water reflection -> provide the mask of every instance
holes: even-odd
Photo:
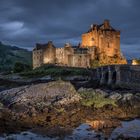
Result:
[[[140,138],[140,120],[138,119],[134,119],[136,120],[122,122],[122,126],[121,127],[117,127],[112,133],[110,137],[110,139],[114,139],[118,137],[119,136],[121,136],[125,138],[131,137],[136,138]]]
[[[100,129],[99,129],[100,131],[95,130],[95,128],[93,131],[93,126],[99,126],[104,125],[106,126],[106,123],[102,121],[96,122],[98,121],[92,123],[95,125],[90,125],[87,123],[81,125],[75,129],[73,130],[72,134],[69,135],[64,137],[64,140],[100,140],[104,140],[106,136],[103,131],[101,131],[101,127],[99,127]],[[106,127],[112,131],[109,137],[108,138],[109,140],[118,139],[118,137],[125,138],[139,138],[140,136],[140,120],[138,119],[134,119],[136,120],[128,121],[121,122],[121,126],[120,124],[117,128]],[[10,139],[11,140],[62,140],[62,138],[57,137],[53,138],[45,136],[46,137],[29,132],[23,132],[19,134],[15,134],[7,136],[0,137],[0,140]],[[106,129],[105,127],[103,130]],[[117,123],[116,123],[115,124],[119,124]],[[113,124],[115,123],[111,123]]]

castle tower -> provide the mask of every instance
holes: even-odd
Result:
[[[95,57],[97,58],[101,61],[106,59],[106,64],[107,64],[111,63],[109,61],[112,59],[120,60],[122,63],[121,59],[122,59],[121,57],[120,44],[120,31],[113,28],[110,24],[109,20],[104,20],[103,24],[99,25],[93,24],[87,33],[82,34],[82,42],[81,44],[82,48],[92,48],[94,47],[97,56]],[[125,63],[126,63],[126,59],[124,62]],[[93,52],[94,53],[95,55],[95,52]]]
[[[53,64],[55,63],[56,55],[56,49],[52,42],[50,41],[46,44],[41,44],[37,43],[35,48],[34,48],[32,53],[33,55],[33,68],[36,68],[42,66],[44,64],[51,64],[49,63]]]
[[[53,41],[49,41],[46,45],[45,49],[44,47],[43,56],[43,63],[46,64],[51,63],[49,64],[54,64],[55,63],[56,55],[56,49],[52,42]]]

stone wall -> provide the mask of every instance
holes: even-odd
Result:
[[[110,64],[110,62],[110,61],[114,60],[111,58],[115,58],[117,60],[116,63],[119,64],[127,64],[126,59],[121,56],[120,45],[120,32],[119,30],[115,30],[110,24],[108,20],[105,20],[103,24],[99,25],[92,25],[89,31],[88,32],[83,34],[82,37],[82,41],[81,46],[84,48],[90,48],[94,47],[96,51],[94,51],[94,53],[96,52],[96,57],[92,57],[92,59],[96,59],[98,58],[101,63],[102,61],[106,64]],[[111,64],[115,64],[115,62],[112,62]],[[123,61],[121,60],[124,59]]]
[[[69,63],[68,61],[68,66],[77,67],[81,67],[85,68],[90,67],[90,55],[88,54],[74,54],[72,55],[68,55]]]
[[[62,65],[64,64],[65,54],[64,48],[56,48],[56,63]]]
[[[49,64],[47,63],[54,64],[56,60],[56,48],[53,46],[52,42],[49,42],[45,48],[44,47],[43,54],[43,64]]]
[[[97,68],[95,73],[93,79],[99,81],[100,85],[110,86],[113,87],[117,87],[125,89],[125,88],[128,89],[140,90],[140,66],[126,65],[111,65],[113,66],[108,66]]]
[[[43,63],[43,50],[34,50],[32,54],[34,55],[32,55],[33,59],[33,69],[37,67],[40,67]]]
[[[67,66],[80,67],[91,67],[90,62],[94,61],[94,60],[98,62],[99,65],[123,64],[128,64],[125,58],[121,55],[120,46],[120,31],[113,29],[108,20],[105,20],[103,24],[99,25],[92,25],[89,31],[88,32],[83,34],[82,37],[82,43],[76,48],[75,48],[68,43],[65,44],[64,48],[56,48],[50,40],[47,44],[37,44],[36,48],[33,51],[33,68],[39,67],[44,64],[54,64]],[[77,51],[76,53],[74,52]]]

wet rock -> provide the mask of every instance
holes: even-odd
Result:
[[[114,100],[120,100],[122,97],[122,95],[118,93],[114,92],[113,91],[109,97],[110,98]]]
[[[0,109],[3,109],[4,105],[0,102]]]
[[[45,82],[49,81],[53,81],[54,80],[51,75],[47,75],[49,76],[45,76],[38,79],[38,80],[43,81],[47,81]]]
[[[136,100],[140,101],[140,93],[136,93],[134,97]]]
[[[100,89],[97,89],[94,91],[98,94],[103,95],[101,96],[106,97],[110,94],[109,93],[105,91]]]
[[[90,92],[94,93],[95,91],[95,89],[91,88],[84,88],[82,87],[78,89],[78,92]]]
[[[129,101],[134,97],[132,93],[127,93],[123,95],[122,101]]]
[[[139,97],[140,97],[140,93],[136,93],[135,95]]]

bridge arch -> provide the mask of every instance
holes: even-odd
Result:
[[[112,84],[115,85],[117,81],[117,72],[115,70],[112,74]]]

